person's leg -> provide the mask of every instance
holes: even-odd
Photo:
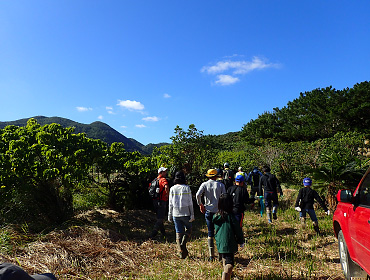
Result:
[[[300,221],[302,229],[305,229],[306,225],[306,209],[301,209],[300,216]]]
[[[150,238],[154,238],[158,233],[158,232],[160,225],[160,221],[158,221],[159,201],[157,200],[153,200],[153,207],[156,214],[156,217],[157,219],[153,229],[149,237]]]
[[[182,258],[183,252],[181,245],[182,240],[184,235],[184,226],[181,217],[174,217],[173,219],[175,227],[176,235],[176,241],[178,252],[179,257]]]
[[[242,229],[243,217],[243,213],[234,213],[234,215],[240,226]]]
[[[223,256],[222,257],[223,265],[224,270],[222,274],[222,280],[229,280],[231,279],[232,271],[234,264],[234,254],[230,253],[225,253],[221,255]]]
[[[182,258],[186,258],[188,255],[188,251],[186,247],[186,244],[187,242],[190,238],[192,230],[192,223],[189,222],[190,218],[189,216],[185,216],[184,218],[183,216],[183,221],[185,229],[185,232],[181,242],[181,248],[183,253]]]
[[[157,221],[158,227],[161,233],[164,238],[166,237],[166,234],[164,226],[164,222],[166,211],[166,202],[164,201],[159,201],[157,215]]]
[[[250,197],[254,197],[256,195],[257,191],[255,187],[251,186],[251,188]]]
[[[316,233],[319,234],[320,234],[319,226],[318,224],[318,220],[315,212],[314,209],[307,209],[307,211],[313,223],[313,227]]]
[[[206,211],[205,216],[206,221],[208,230],[208,242],[209,254],[210,260],[214,260],[215,251],[214,248],[214,225],[212,220],[213,218],[214,213],[212,213],[208,211]]]
[[[272,198],[271,193],[265,192],[264,196],[266,211],[268,222],[268,223],[272,223],[271,209],[272,205],[272,200],[271,202]]]
[[[277,218],[277,209],[279,204],[278,200],[278,196],[277,193],[273,193],[272,196],[273,208],[272,212],[273,216],[273,219],[276,220]]]

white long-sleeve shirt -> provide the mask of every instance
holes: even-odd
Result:
[[[171,217],[175,217],[190,216],[190,219],[194,219],[194,213],[192,197],[191,190],[189,186],[187,185],[181,184],[176,184],[170,188],[169,199],[169,211],[168,216]]]

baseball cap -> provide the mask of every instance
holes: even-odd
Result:
[[[235,177],[235,181],[238,182],[244,182],[244,176],[242,175],[238,175]]]
[[[312,181],[311,178],[307,178],[309,177],[303,179],[303,185],[306,186],[311,186],[312,185]]]
[[[49,273],[30,275],[21,268],[15,265],[8,263],[1,263],[0,266],[0,280],[20,280],[18,279],[27,280],[56,280],[56,278],[53,274]]]
[[[158,174],[162,172],[167,170],[168,169],[164,167],[160,167],[158,170]]]

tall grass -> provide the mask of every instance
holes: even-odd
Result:
[[[174,225],[166,222],[167,238],[164,242],[160,235],[154,240],[145,239],[155,222],[153,213],[146,211],[128,211],[122,214],[112,211],[92,211],[80,215],[60,229],[39,237],[35,241],[22,243],[19,241],[27,230],[27,226],[20,227],[17,234],[5,228],[0,229],[0,260],[18,263],[31,273],[50,271],[56,274],[59,279],[199,279],[220,279],[223,271],[221,262],[208,260],[207,232],[204,217],[195,206],[196,216],[192,237],[188,244],[189,257],[183,260],[177,256],[176,251]],[[316,210],[322,235],[316,235],[308,218],[306,229],[301,228],[297,212],[293,208],[296,191],[284,190],[285,194],[278,213],[278,220],[268,225],[265,213],[262,218],[258,209],[246,210],[243,226],[246,242],[236,255],[232,279],[277,279],[281,280],[296,279],[343,279],[337,252],[337,242],[333,234],[331,217],[326,216],[321,208]]]

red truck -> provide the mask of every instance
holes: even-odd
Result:
[[[349,280],[353,277],[357,277],[360,279],[369,279],[370,271],[370,167],[362,178],[355,191],[347,190],[340,190],[337,195],[338,204],[333,216],[333,226],[335,235],[338,240],[338,244],[340,261],[345,277]]]

